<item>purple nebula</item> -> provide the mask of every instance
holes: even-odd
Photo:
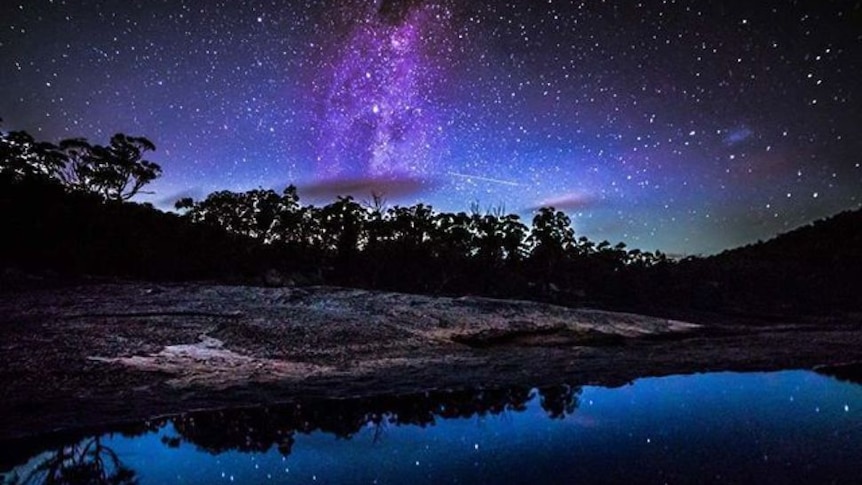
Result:
[[[436,7],[418,5],[415,1],[399,4],[397,9],[383,5],[353,6],[350,17],[344,19],[346,35],[338,43],[329,62],[324,63],[327,83],[319,93],[322,113],[317,163],[318,176],[323,179],[420,176],[429,172],[442,140],[432,98],[433,89],[440,65],[433,45],[436,33],[445,21]]]

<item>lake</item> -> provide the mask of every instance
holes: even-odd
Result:
[[[622,387],[566,386],[446,391],[350,400],[308,401],[271,407],[193,413],[128,425],[95,436],[49,437],[11,447],[0,462],[6,483],[49,483],[53,477],[72,483],[212,484],[287,483],[408,483],[412,485],[450,483],[858,483],[862,474],[862,386],[809,371],[783,371],[764,373],[713,373],[640,379]]]

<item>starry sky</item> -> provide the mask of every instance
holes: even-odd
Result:
[[[209,191],[298,186],[305,202],[324,202],[335,193],[350,193],[367,200],[371,191],[382,192],[390,203],[426,202],[446,212],[500,207],[528,218],[536,206],[553,205],[570,213],[577,234],[675,254],[707,254],[762,239],[862,203],[862,97],[862,4],[858,0],[664,1],[321,0],[213,1],[175,0],[8,0],[0,7],[0,112],[4,130],[27,130],[43,141],[82,136],[102,144],[116,131],[150,138],[159,149],[148,158],[162,165],[164,174],[142,198],[166,209],[180,196],[204,197]]]

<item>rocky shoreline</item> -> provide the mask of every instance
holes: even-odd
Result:
[[[862,360],[862,334],[859,317],[771,322],[755,325],[735,320],[710,319],[691,323],[632,314],[474,297],[444,298],[328,287],[270,288],[200,284],[155,284],[134,282],[89,284],[40,290],[10,291],[0,294],[0,417],[0,442],[60,430],[78,429],[203,409],[267,404],[312,398],[344,398],[404,394],[436,390],[555,385],[620,385],[639,377],[722,370],[778,370]]]

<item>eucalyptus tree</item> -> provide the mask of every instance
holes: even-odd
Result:
[[[527,240],[531,246],[531,258],[548,265],[558,262],[564,258],[568,250],[576,243],[570,219],[566,214],[551,207],[540,208],[533,219],[531,229]]]
[[[15,180],[38,177],[44,179],[56,178],[66,163],[66,156],[57,146],[50,143],[36,141],[32,135],[25,131],[0,132],[0,174]]]
[[[243,235],[249,235],[251,228],[246,216],[247,210],[242,194],[226,190],[211,193],[202,201],[197,202],[189,198],[180,199],[174,206],[179,210],[185,210],[184,216],[193,222],[200,223],[220,228],[228,232]]]
[[[366,213],[363,207],[350,196],[345,197],[338,197],[336,201],[321,208],[317,214],[320,225],[319,229],[323,247],[326,251],[333,252],[339,260],[352,259],[359,251],[360,243],[364,238]]]
[[[428,245],[435,232],[434,212],[431,206],[420,203],[409,207],[396,206],[386,211],[389,222],[390,236],[393,242],[404,251],[415,252]]]
[[[119,133],[113,136],[108,146],[92,145],[84,138],[67,139],[60,142],[59,147],[66,156],[66,162],[60,172],[60,177],[67,186],[96,193],[109,200],[121,201],[130,199],[140,192],[143,187],[162,175],[162,168],[156,163],[144,159],[146,152],[155,151],[155,145],[145,137],[134,137]]]
[[[508,214],[499,220],[502,247],[504,251],[507,262],[512,263],[517,263],[521,261],[527,253],[527,246],[528,228],[520,221],[520,217],[515,214]]]
[[[462,211],[457,213],[439,213],[434,216],[434,246],[436,254],[445,261],[462,261],[472,256],[475,246],[475,235],[472,230],[471,223],[471,216]]]
[[[291,244],[308,245],[309,239],[306,229],[308,225],[305,220],[307,211],[300,205],[299,197],[297,193],[297,188],[293,185],[289,185],[283,191],[276,204],[274,218],[271,229],[273,240]]]

